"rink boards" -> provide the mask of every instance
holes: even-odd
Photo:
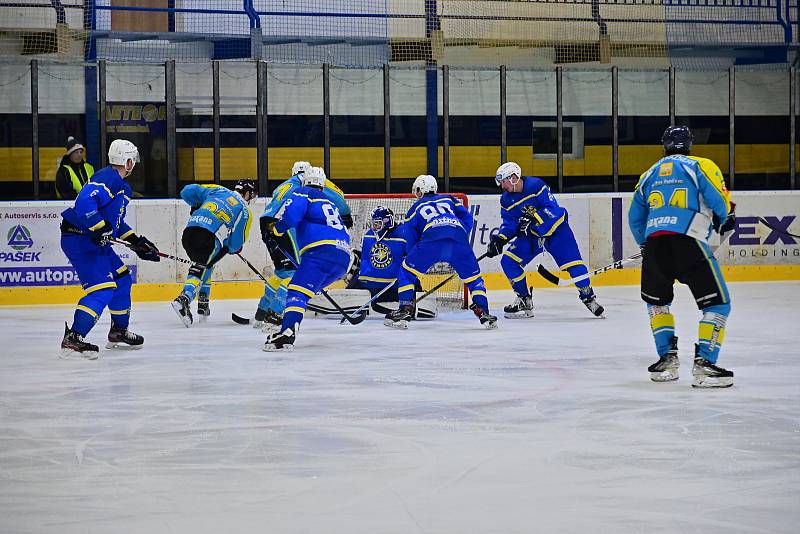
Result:
[[[56,201],[41,202],[0,202],[0,305],[73,303],[83,291],[60,248],[60,213],[71,203]],[[800,240],[788,234],[800,235],[800,193],[785,191],[762,192],[736,192],[733,196],[737,204],[737,228],[726,243],[720,245],[716,253],[728,280],[751,281],[800,280]],[[627,212],[631,194],[556,194],[559,203],[569,211],[569,221],[589,269],[600,267],[639,251],[627,227]],[[162,251],[186,258],[179,241],[189,213],[188,205],[179,200],[133,200],[129,206],[126,219],[133,228],[156,243]],[[141,261],[122,246],[116,250],[135,275],[134,300],[172,300],[188,272],[188,265],[168,260],[157,263]],[[230,257],[217,264],[213,298],[256,298],[264,287],[238,258]],[[499,195],[469,195],[469,204],[476,221],[469,237],[477,256],[483,254],[491,236],[500,225]],[[255,222],[242,254],[266,274],[270,272],[271,266]],[[639,283],[639,268],[632,267],[609,272],[596,278],[595,285],[622,285]],[[509,289],[507,281],[500,271],[499,258],[482,260],[481,266],[489,289]],[[256,218],[262,213],[266,199],[260,199],[250,208]],[[536,273],[529,273],[529,282],[538,288],[547,285]],[[546,254],[541,260],[552,272],[558,269]],[[528,269],[535,271],[533,262]]]

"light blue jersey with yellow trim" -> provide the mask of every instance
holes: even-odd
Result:
[[[67,221],[73,225],[88,232],[104,228],[109,223],[113,230],[113,236],[119,238],[125,238],[133,232],[124,220],[126,213],[126,209],[132,194],[131,187],[112,166],[108,166],[95,173],[81,190],[75,200],[74,206],[63,211],[61,215]]]
[[[285,201],[293,192],[302,186],[300,175],[295,175],[290,178],[278,186],[273,193],[271,200],[267,205],[261,217],[274,217]],[[330,180],[326,180],[325,188],[323,190],[324,195],[336,206],[341,215],[346,215],[351,214],[351,210],[345,200],[343,191]]]
[[[404,233],[407,243],[407,249],[410,250],[423,236],[429,241],[448,238],[462,239],[468,235],[474,223],[473,217],[458,199],[445,194],[434,194],[428,193],[414,203],[408,211],[403,225]]]
[[[714,216],[721,222],[726,219],[730,211],[729,193],[726,189],[721,171],[710,159],[680,155],[670,155],[659,160],[641,176],[634,193],[628,215],[629,225],[634,238],[638,244],[644,243],[648,236],[656,232],[668,232],[688,235],[706,243],[712,231]]]
[[[350,236],[342,221],[338,209],[322,190],[305,186],[301,186],[285,199],[282,206],[275,214],[276,221],[275,230],[280,235],[294,228],[300,256],[309,249],[325,245],[332,245],[349,253]]]
[[[500,199],[502,224],[498,233],[509,239],[517,234],[519,227],[519,220],[523,213],[531,213],[534,219],[529,231],[531,235],[541,237],[549,237],[566,219],[566,210],[559,205],[546,183],[537,177],[527,176],[522,178],[524,182],[522,191],[513,193],[503,192]]]
[[[394,281],[397,277],[406,253],[406,241],[402,225],[394,228],[383,237],[379,239],[375,232],[371,230],[364,235],[362,246],[362,253],[359,277],[359,281],[366,282],[389,283]]]
[[[195,226],[206,229],[215,234],[221,245],[227,248],[229,252],[235,254],[239,252],[248,238],[251,224],[252,216],[243,198],[236,192],[219,185],[205,185],[191,184],[184,187],[181,191],[181,198],[189,205],[197,208],[188,220],[187,227]]]

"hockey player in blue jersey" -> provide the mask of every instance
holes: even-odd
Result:
[[[686,126],[667,127],[662,138],[665,156],[642,175],[635,189],[628,215],[630,228],[634,238],[643,249],[641,296],[646,303],[659,360],[648,368],[652,381],[665,382],[677,380],[679,376],[678,339],[675,335],[675,320],[669,308],[674,298],[673,287],[675,280],[688,285],[702,314],[699,324],[699,338],[695,348],[692,386],[697,387],[730,387],[733,383],[734,373],[716,365],[721,345],[724,339],[726,322],[731,309],[730,296],[719,266],[708,241],[714,228],[721,236],[735,228],[734,204],[730,201],[721,171],[711,160],[690,155],[693,136]]]
[[[125,222],[126,209],[133,191],[126,180],[139,160],[138,149],[130,141],[114,140],[109,147],[108,154],[109,165],[95,173],[78,194],[73,207],[62,212],[61,235],[61,247],[77,273],[85,293],[78,303],[71,328],[66,327],[61,346],[63,358],[77,355],[90,359],[98,358],[99,347],[83,340],[99,318],[105,308],[109,308],[112,320],[106,348],[122,347],[140,348],[144,341],[142,336],[129,331],[132,279],[128,269],[110,246],[110,239],[123,239],[142,260],[161,261],[156,246],[146,238],[136,234]]]
[[[255,315],[254,328],[262,328],[267,334],[276,331],[280,326],[287,295],[287,286],[294,272],[299,257],[294,228],[280,236],[275,236],[271,226],[276,214],[293,192],[302,186],[301,180],[303,175],[311,166],[308,161],[296,161],[292,168],[292,176],[276,188],[260,219],[261,235],[274,266],[273,274],[269,277],[265,286],[264,295],[260,300]],[[344,198],[344,193],[331,180],[327,180],[322,193],[338,208],[344,224],[347,228],[352,227],[353,222],[350,209]],[[290,254],[291,259],[285,255]]]
[[[291,193],[268,223],[275,237],[279,237],[291,229],[295,229],[295,240],[298,250],[299,264],[289,283],[284,313],[279,331],[270,334],[263,348],[264,351],[291,351],[309,299],[332,283],[343,277],[350,263],[350,237],[337,207],[324,193],[326,182],[324,170],[318,167],[311,167],[303,173],[301,179],[302,185]]]
[[[198,297],[198,316],[205,320],[210,313],[209,299],[210,293],[210,279],[213,273],[214,265],[227,254],[239,254],[248,237],[252,219],[248,205],[257,198],[257,183],[249,179],[239,179],[232,190],[219,185],[208,185],[190,184],[181,189],[181,197],[191,208],[191,214],[182,236],[182,244],[189,258],[193,263],[189,270],[189,274],[181,293],[171,304],[185,326],[189,328],[194,323],[189,304]]]
[[[493,257],[502,254],[501,266],[517,296],[514,303],[504,308],[505,317],[513,319],[534,317],[531,291],[526,282],[525,266],[543,251],[547,251],[557,263],[560,269],[568,271],[571,277],[577,277],[588,273],[573,233],[569,225],[567,211],[558,204],[547,185],[539,178],[522,175],[520,166],[512,161],[500,166],[496,172],[496,184],[503,189],[500,201],[502,224],[498,232],[489,243],[487,255]],[[604,308],[598,304],[588,278],[576,283],[581,301],[595,316],[602,316]],[[503,247],[512,240],[510,247],[503,253]]]
[[[484,283],[477,260],[469,243],[468,236],[474,222],[471,214],[458,200],[446,195],[437,194],[438,186],[436,179],[430,175],[419,175],[413,184],[412,191],[418,199],[408,211],[403,226],[408,252],[399,274],[398,285],[400,308],[387,315],[384,324],[391,327],[405,329],[414,314],[415,282],[437,262],[448,262],[469,289],[472,301],[470,308],[486,329],[497,328],[497,318],[489,313],[489,307]]]

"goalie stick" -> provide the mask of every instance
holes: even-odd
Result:
[[[549,282],[558,286],[567,286],[605,272],[616,269],[621,269],[623,265],[642,258],[642,253],[639,252],[629,257],[619,260],[600,268],[596,269],[578,277],[565,279],[560,277],[549,271],[541,264],[538,267],[538,273]]]

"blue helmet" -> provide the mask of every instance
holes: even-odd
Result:
[[[392,210],[386,207],[378,205],[371,213],[371,226],[376,235],[382,236],[386,233],[395,228],[396,224],[394,214]]]
[[[667,128],[662,136],[662,143],[664,148],[665,154],[669,155],[674,154],[689,154],[694,140],[693,135],[687,126],[671,126]]]

